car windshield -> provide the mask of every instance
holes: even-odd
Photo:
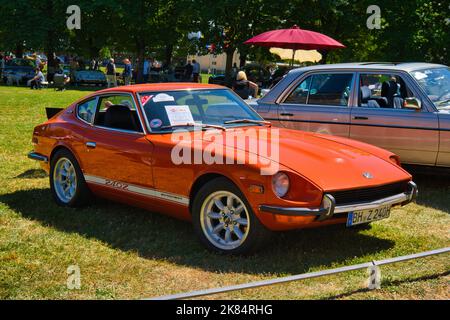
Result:
[[[188,90],[140,93],[139,98],[147,119],[150,128],[152,132],[170,132],[181,127],[188,129],[192,129],[197,125],[205,128],[217,126],[227,128],[239,126],[258,125],[265,125],[263,119],[243,101],[228,89],[213,89],[211,90]]]
[[[450,106],[450,68],[436,68],[420,70],[411,73],[438,109],[449,108]]]

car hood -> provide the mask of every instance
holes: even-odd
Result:
[[[270,140],[270,137],[274,137],[274,130],[278,130],[279,138],[279,157],[269,157],[280,165],[298,173],[326,191],[375,186],[400,181],[408,180],[412,177],[405,171],[389,161],[388,151],[385,159],[364,149],[361,144],[355,142],[356,146],[352,145],[353,140],[345,139],[345,143],[333,141],[330,136],[280,128],[259,128],[255,131],[266,130],[269,139],[260,134],[256,136],[247,135],[247,143],[258,143],[270,141],[274,143],[274,139]],[[247,147],[241,148],[228,139],[222,139],[221,143],[231,148],[241,149],[258,155],[267,159],[266,153],[258,151],[247,151],[252,149]],[[365,178],[364,173],[370,173],[371,178]],[[272,147],[267,143],[269,151]]]

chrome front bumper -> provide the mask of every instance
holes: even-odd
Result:
[[[418,193],[417,185],[411,181],[408,184],[409,188],[408,191],[384,198],[369,202],[355,203],[337,206],[334,197],[328,193],[324,195],[321,207],[317,208],[291,207],[282,207],[263,205],[259,207],[260,211],[281,215],[292,216],[314,216],[318,218],[318,220],[323,220],[331,218],[334,214],[345,213],[362,210],[372,209],[387,205],[395,206],[396,205],[405,205],[415,200]]]
[[[34,160],[41,161],[47,163],[48,161],[48,157],[45,156],[35,152],[32,152],[28,153],[28,158]]]

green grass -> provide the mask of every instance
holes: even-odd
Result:
[[[191,225],[157,214],[100,200],[90,207],[77,210],[60,208],[52,201],[47,177],[37,163],[26,158],[26,153],[32,149],[31,136],[33,126],[45,120],[45,106],[63,107],[89,92],[73,90],[55,92],[50,89],[35,91],[24,88],[0,87],[0,299],[89,299],[142,298],[247,282],[320,270],[424,251],[450,245],[450,182],[448,177],[416,177],[420,190],[419,202],[393,211],[390,219],[372,224],[372,229],[361,231],[351,230],[341,226],[276,234],[269,247],[252,257],[227,257],[214,255],[204,250],[193,233]],[[209,298],[267,299],[449,299],[450,262],[448,254],[382,267],[382,289],[374,291],[365,290],[366,271],[358,271],[288,284],[218,295]],[[81,270],[81,290],[69,290],[66,286],[68,265],[78,265]]]

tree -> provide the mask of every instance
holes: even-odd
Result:
[[[244,62],[251,47],[243,44],[246,40],[259,33],[278,26],[281,18],[276,14],[280,12],[280,6],[287,5],[280,1],[248,0],[241,1],[235,0],[228,0],[213,2],[205,0],[200,0],[198,7],[208,9],[200,12],[200,15],[202,31],[205,35],[204,42],[214,43],[217,51],[226,53],[226,76],[229,82],[231,74],[233,55],[237,49],[241,55]]]

